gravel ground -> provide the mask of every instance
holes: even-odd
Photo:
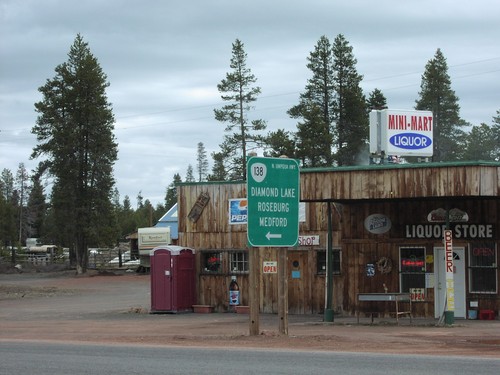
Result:
[[[377,319],[373,325],[368,318],[362,319],[359,325],[353,317],[335,317],[334,323],[324,323],[322,315],[289,315],[288,336],[278,334],[279,324],[277,314],[260,314],[260,335],[249,337],[249,322],[248,315],[229,313],[195,314],[149,314],[150,302],[150,276],[127,272],[91,272],[84,276],[76,276],[74,271],[29,272],[0,273],[0,340],[21,340],[90,342],[114,344],[239,347],[264,348],[276,348],[308,350],[442,355],[468,355],[500,358],[500,321],[458,320],[451,326],[437,326],[435,320],[415,319],[410,323],[408,318],[401,319],[399,326],[394,319]]]

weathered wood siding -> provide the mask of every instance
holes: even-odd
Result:
[[[325,303],[325,276],[317,273],[317,251],[326,249],[328,224],[327,201],[332,203],[332,231],[333,245],[341,248],[341,275],[334,275],[333,296],[334,311],[346,314],[355,314],[357,293],[384,292],[384,283],[390,292],[400,292],[399,252],[400,246],[423,246],[429,256],[435,247],[442,246],[441,239],[406,238],[405,234],[406,225],[427,223],[427,214],[438,208],[457,208],[469,214],[469,222],[474,224],[487,223],[494,225],[496,247],[500,249],[500,167],[498,163],[484,165],[440,165],[409,167],[378,167],[363,169],[310,170],[301,172],[301,201],[306,202],[306,222],[300,222],[300,235],[319,235],[321,245],[288,249],[287,267],[289,298],[289,313],[294,314],[322,313]],[[229,309],[228,292],[232,274],[229,270],[229,250],[259,251],[259,266],[265,261],[278,261],[277,248],[247,248],[246,225],[229,225],[229,198],[246,198],[246,183],[202,183],[198,184],[182,184],[178,187],[179,219],[179,244],[197,249],[198,291],[198,303],[214,305],[219,312]],[[277,312],[278,286],[277,274],[260,274],[260,308],[262,312]],[[200,253],[208,250],[223,250],[223,273],[214,275],[201,272]],[[375,213],[386,215],[392,222],[391,230],[382,234],[373,234],[364,229],[364,219]],[[425,301],[414,303],[415,316],[434,316],[434,288],[427,288]],[[372,277],[366,277],[366,265],[383,257],[392,259],[392,271],[387,274],[377,273]],[[197,221],[193,222],[186,217],[202,192],[211,198]],[[480,299],[482,306],[489,306],[496,311],[500,310],[500,295],[468,295],[467,299]],[[241,304],[248,305],[248,274],[237,274]],[[475,239],[454,240],[454,246],[468,247]],[[388,307],[382,303],[366,307],[389,313]],[[428,263],[425,272],[434,273],[433,264]],[[469,275],[466,270],[467,286]]]
[[[500,168],[497,163],[485,163],[485,165],[469,164],[460,165],[444,163],[440,164],[434,163],[430,168],[424,164],[391,166],[373,166],[362,168],[348,168],[309,170],[301,171],[301,201],[325,201],[330,200],[337,201],[352,200],[403,199],[437,197],[471,197],[500,196]]]

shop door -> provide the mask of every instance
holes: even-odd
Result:
[[[454,317],[461,318],[466,318],[465,267],[465,252],[464,248],[458,248],[454,247],[453,250],[454,272],[454,292],[455,304]],[[445,251],[443,247],[435,248],[434,249],[435,297],[435,317],[439,318],[444,310],[446,299],[446,283],[445,260]]]
[[[308,270],[307,263],[307,252],[301,251],[295,251],[293,250],[288,252],[288,312],[291,314],[302,314],[309,313],[310,307],[310,290],[309,292],[310,279],[307,270]]]
[[[163,249],[155,251],[153,262],[151,269],[152,291],[151,289],[152,297],[152,309],[156,311],[171,311],[173,308],[172,281],[171,258],[171,252]]]

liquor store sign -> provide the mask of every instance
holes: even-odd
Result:
[[[370,114],[370,152],[374,153],[382,150],[387,155],[410,156],[416,156],[429,157],[433,155],[433,133],[434,125],[432,112],[428,111],[402,110],[393,110],[387,109],[380,111],[372,111]]]
[[[247,236],[249,244],[256,247],[289,247],[296,246],[298,242],[299,224],[299,165],[295,159],[277,158],[251,157],[247,163],[247,197],[248,201],[247,224]]]

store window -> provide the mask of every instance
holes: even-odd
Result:
[[[221,273],[222,271],[222,253],[220,252],[214,252],[204,251],[206,252],[202,252],[202,256],[201,258],[202,264],[202,268],[203,272],[214,273]]]
[[[333,258],[332,267],[332,275],[341,275],[341,248],[333,248],[332,251]],[[317,275],[325,275],[327,267],[326,256],[326,250],[317,250]]]
[[[235,274],[248,273],[249,271],[248,251],[234,251],[230,252],[230,269],[231,273]]]
[[[426,269],[425,256],[425,247],[400,247],[400,291],[403,293],[409,293],[411,288],[425,288],[425,273]]]
[[[474,244],[469,246],[469,276],[470,286],[469,288],[472,293],[497,293],[498,287],[497,282],[498,278],[497,274],[498,270],[497,265],[497,251],[494,243],[485,243],[481,244]]]

